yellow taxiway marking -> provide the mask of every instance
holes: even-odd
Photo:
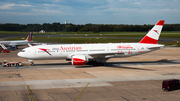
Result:
[[[90,83],[87,83],[86,87],[85,87],[76,100],[77,101],[78,101],[81,96],[87,87]]]
[[[27,85],[28,90],[31,98],[31,101],[34,101],[32,95],[29,85]]]

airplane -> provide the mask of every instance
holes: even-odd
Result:
[[[6,48],[4,49],[8,49],[4,46],[10,46],[16,49],[18,49],[18,46],[26,45],[28,43],[33,42],[32,39],[32,33],[31,31],[25,40],[20,40],[6,41],[0,41],[0,46]]]
[[[160,49],[164,47],[165,46],[157,43],[162,29],[165,21],[164,20],[160,20],[144,37],[140,42],[136,43],[107,43],[87,44],[67,44],[47,45],[40,45],[36,46],[28,47],[19,52],[17,55],[20,57],[28,59],[31,63],[31,65],[34,65],[33,60],[46,60],[59,59],[63,59],[70,60],[73,66],[74,65],[83,65],[90,64],[96,66],[102,65],[106,64],[106,61],[111,58],[122,57],[126,57],[133,56],[149,52],[154,51]]]

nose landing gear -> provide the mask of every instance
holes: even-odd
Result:
[[[34,60],[29,60],[27,61],[31,62],[31,66],[35,66],[34,62],[32,61]]]

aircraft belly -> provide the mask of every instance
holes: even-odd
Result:
[[[66,58],[66,55],[61,55],[57,53],[53,53],[49,52],[49,54],[47,53],[45,53],[33,54],[33,56],[29,56],[28,60],[29,59],[38,60],[45,60],[58,59],[62,59]]]

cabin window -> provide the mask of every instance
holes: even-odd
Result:
[[[21,52],[25,52],[25,50],[21,50]]]
[[[88,50],[91,51],[106,51],[103,49],[97,49],[95,50]]]
[[[66,52],[75,52],[75,50],[66,50]]]
[[[89,50],[77,50],[77,52],[84,52]]]

